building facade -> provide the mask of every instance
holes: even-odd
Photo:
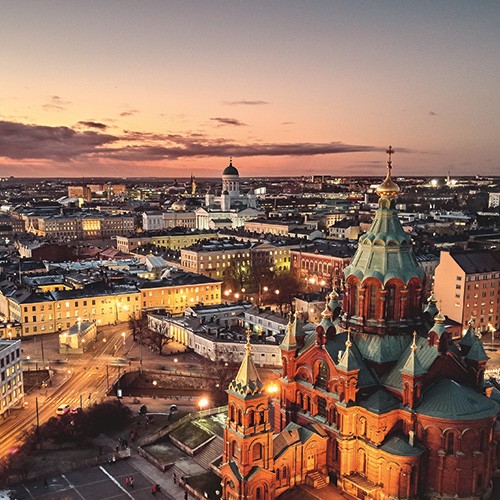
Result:
[[[435,269],[434,293],[443,313],[452,319],[462,324],[467,323],[472,317],[476,320],[475,324],[481,331],[496,330],[500,329],[500,251],[480,250],[453,250],[441,252],[439,265]]]
[[[10,409],[22,403],[24,397],[23,384],[23,377],[21,365],[21,340],[0,340],[0,419],[6,418],[9,415]]]

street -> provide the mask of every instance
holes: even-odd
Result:
[[[35,390],[25,397],[25,408],[14,409],[8,419],[0,425],[0,457],[4,456],[9,450],[19,446],[23,433],[37,425],[37,417],[39,425],[56,415],[55,409],[61,404],[69,404],[72,408],[80,405],[84,407],[103,399],[107,393],[108,383],[110,388],[116,380],[121,368],[116,365],[117,359],[113,354],[120,355],[125,347],[121,333],[125,330],[123,325],[102,328],[95,346],[84,354],[70,356],[67,363],[57,365],[53,386]],[[46,362],[50,364],[52,354],[45,353]],[[23,346],[26,354],[27,349]]]

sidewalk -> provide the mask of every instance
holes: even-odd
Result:
[[[173,472],[168,470],[163,473],[145,459],[141,457],[134,452],[134,453],[129,460],[133,466],[153,482],[160,485],[162,492],[169,498],[173,500],[181,500],[185,498],[186,490],[173,481]],[[192,499],[196,498],[189,494],[186,498]]]

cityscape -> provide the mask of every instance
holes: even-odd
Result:
[[[21,2],[0,6],[6,77],[0,90],[0,500],[141,499],[155,497],[174,500],[491,499],[500,497],[500,164],[498,110],[499,5],[461,1],[417,5],[388,2],[174,2]]]

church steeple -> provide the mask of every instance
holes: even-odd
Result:
[[[397,197],[400,191],[399,187],[392,179],[391,173],[392,171],[392,156],[395,152],[391,145],[386,152],[388,154],[387,167],[387,172],[385,180],[378,186],[377,190],[377,194],[382,198],[387,198],[391,199]]]
[[[223,499],[242,499],[259,497],[258,488],[262,499],[264,490],[270,494],[266,497],[272,500],[274,496],[275,484],[273,450],[273,430],[269,417],[269,396],[263,389],[263,385],[252,357],[250,339],[250,330],[248,329],[244,356],[237,375],[228,387],[228,415],[224,432],[224,446],[221,470],[223,490]]]
[[[237,374],[229,386],[229,390],[245,398],[257,395],[262,392],[263,384],[254,363],[251,353],[252,348],[250,342],[250,335],[251,331],[248,328],[247,333],[247,342],[245,348],[245,354]]]

